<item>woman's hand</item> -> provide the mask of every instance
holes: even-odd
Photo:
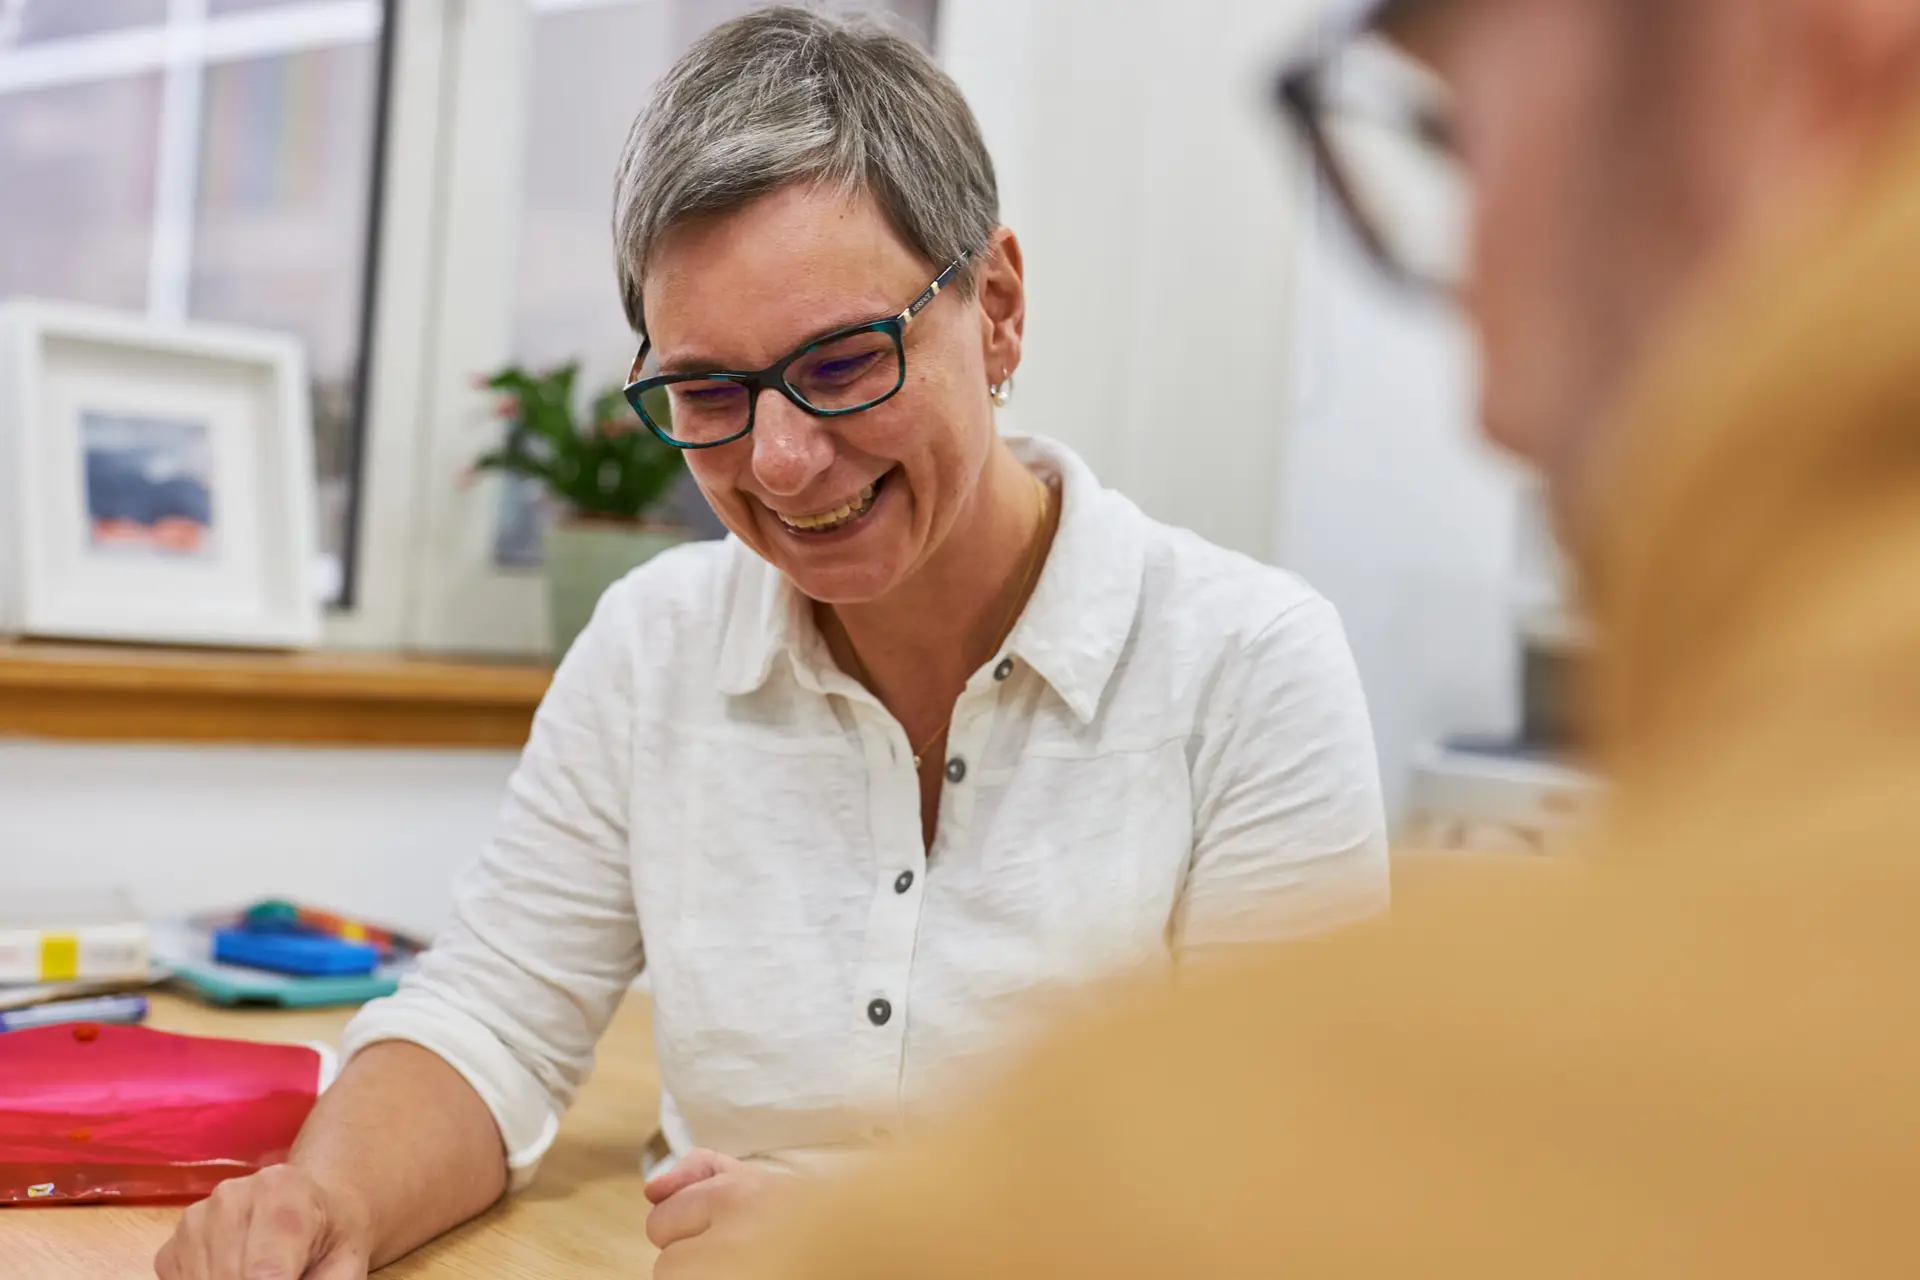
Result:
[[[487,1208],[506,1188],[507,1171],[498,1128],[482,1099],[446,1061],[418,1045],[393,1041],[376,1044],[355,1055],[332,1086],[321,1095],[294,1146],[289,1162],[219,1185],[208,1199],[188,1209],[154,1261],[159,1280],[296,1280],[364,1280],[368,1273]]]
[[[158,1280],[225,1280],[242,1277],[305,1277],[309,1280],[366,1280],[371,1254],[366,1212],[351,1195],[327,1188],[298,1166],[284,1164],[220,1184],[207,1199],[191,1206],[182,1216],[175,1233],[154,1259]]]
[[[645,1225],[649,1240],[662,1251],[653,1271],[657,1280],[682,1280],[731,1274],[727,1266],[765,1221],[769,1207],[792,1183],[793,1175],[771,1171],[710,1150],[698,1149],[688,1152],[668,1172],[649,1182],[643,1190],[653,1206]]]

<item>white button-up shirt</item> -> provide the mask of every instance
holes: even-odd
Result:
[[[385,1038],[414,1041],[440,1054],[471,1083],[498,1121],[518,1186],[526,1180],[590,1066],[595,1043],[644,961],[650,981],[668,1143],[799,1165],[902,1124],[1031,1029],[1054,1002],[1035,998],[1141,962],[1164,962],[1212,944],[1308,934],[1383,908],[1389,876],[1376,759],[1361,688],[1334,610],[1295,577],[1152,521],[1055,442],[1015,440],[1024,462],[1061,483],[1061,523],[1034,592],[1007,643],[968,682],[954,709],[935,842],[923,847],[918,782],[904,730],[870,693],[834,665],[805,600],[785,578],[736,541],[687,546],[653,560],[611,590],[557,673],[509,790],[495,840],[458,886],[454,920],[397,995],[366,1007],[348,1030],[348,1053]]]

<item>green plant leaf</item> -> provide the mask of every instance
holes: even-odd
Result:
[[[577,511],[621,519],[640,519],[669,497],[685,468],[684,454],[654,437],[634,415],[618,386],[602,389],[593,399],[584,421],[575,416],[579,363],[575,360],[536,375],[515,364],[488,375],[481,383],[512,402],[500,447],[479,456],[474,469],[535,477],[563,504]]]

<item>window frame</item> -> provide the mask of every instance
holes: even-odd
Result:
[[[471,463],[489,445],[494,399],[475,379],[513,358],[521,202],[507,194],[520,190],[530,105],[534,25],[539,15],[635,5],[657,8],[665,40],[672,15],[672,0],[527,0],[515,4],[467,0],[407,0],[399,21],[385,172],[384,237],[363,473],[359,576],[364,592],[355,616],[334,616],[326,627],[329,645],[508,657],[545,656],[550,650],[544,573],[538,567],[499,565],[493,556],[502,501],[500,476],[471,477]]]
[[[498,477],[486,476],[467,486],[457,482],[486,445],[492,398],[475,384],[475,376],[506,363],[511,351],[520,202],[509,195],[519,189],[523,160],[534,14],[528,4],[462,4],[458,0],[429,0],[441,20],[439,106],[433,166],[438,176],[433,252],[437,259],[420,359],[410,362],[418,377],[421,432],[415,444],[402,627],[406,647],[430,652],[541,653],[546,647],[544,579],[537,569],[498,568],[492,561],[494,522],[500,507]]]

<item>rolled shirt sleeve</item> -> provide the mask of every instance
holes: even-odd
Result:
[[[369,1004],[348,1027],[342,1046],[346,1058],[377,1042],[396,1040],[418,1044],[444,1059],[467,1080],[491,1112],[500,1130],[514,1191],[526,1186],[557,1131],[558,1121],[592,1066],[594,1046],[643,963],[643,947],[632,893],[627,831],[631,687],[629,584],[610,589],[585,631],[561,664],[536,717],[529,743],[511,780],[494,839],[457,884],[452,921],[393,996]]]

